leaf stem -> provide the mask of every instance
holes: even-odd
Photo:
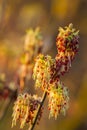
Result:
[[[42,97],[42,101],[38,107],[38,109],[36,115],[32,124],[29,128],[28,130],[33,130],[37,121],[39,113],[41,109],[41,108],[43,105],[47,95],[47,92],[45,90]]]

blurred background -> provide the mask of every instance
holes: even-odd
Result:
[[[43,35],[44,46],[43,49],[43,53],[51,55],[53,57],[57,54],[56,47],[56,43],[55,45],[56,38],[58,31],[58,27],[61,26],[63,27],[69,24],[69,23],[73,23],[75,28],[80,30],[80,45],[79,52],[77,56],[72,65],[70,72],[63,77],[62,80],[66,86],[68,86],[70,93],[70,106],[66,116],[59,116],[57,120],[51,119],[49,121],[48,116],[49,112],[47,109],[47,101],[46,99],[45,106],[45,107],[42,118],[39,125],[34,128],[37,130],[87,130],[87,53],[87,19],[87,0],[0,0],[0,74],[6,74],[6,81],[8,82],[12,80],[13,80],[15,71],[17,70],[17,60],[18,58],[21,54],[23,50],[24,41],[24,37],[27,29],[31,28],[35,29],[38,25],[40,27]],[[12,112],[13,102],[12,102],[9,107],[3,118],[0,121],[0,130],[20,130],[19,125],[11,129],[11,125],[12,117],[11,118]],[[35,90],[30,89],[36,94]]]

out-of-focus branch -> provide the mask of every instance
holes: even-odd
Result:
[[[0,121],[3,119],[9,107],[12,100],[13,99],[8,97],[4,102],[4,103],[0,111]]]
[[[1,94],[2,101],[0,102],[4,102],[1,107],[0,112],[0,121],[3,119],[12,101],[14,99],[17,97],[17,90],[15,90],[13,91],[7,88],[5,88],[0,92]]]

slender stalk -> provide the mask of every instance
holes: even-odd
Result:
[[[28,130],[33,130],[37,121],[39,113],[41,109],[41,108],[43,105],[46,98],[47,92],[44,92],[42,97],[42,101],[39,106],[37,111],[36,115],[32,124],[29,128]]]

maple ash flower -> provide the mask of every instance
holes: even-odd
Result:
[[[70,25],[64,29],[60,27],[59,29],[59,33],[57,37],[56,42],[58,53],[55,58],[55,61],[52,67],[51,68],[51,80],[52,78],[51,82],[56,79],[57,79],[62,75],[69,71],[72,62],[75,57],[76,53],[78,52],[79,44],[79,31],[77,31],[74,29],[72,24],[68,24]]]
[[[33,78],[36,79],[36,83],[35,84],[36,88],[42,88],[43,90],[47,90],[47,87],[49,83],[50,77],[50,69],[51,65],[55,62],[54,61],[51,57],[52,56],[47,56],[49,55],[45,56],[41,54],[36,58],[35,68],[34,66],[33,74]]]
[[[25,51],[29,51],[29,58],[32,58],[33,55],[35,57],[38,53],[38,51],[39,53],[41,49],[43,44],[43,43],[41,34],[40,29],[38,26],[35,30],[31,29],[28,30],[26,35],[25,38],[25,42],[24,49]]]
[[[59,33],[56,40],[57,50],[58,52],[57,54],[53,60],[51,56],[48,55],[47,56],[45,56],[43,54],[39,54],[39,52],[42,46],[42,40],[40,36],[40,32],[38,28],[35,31],[31,30],[28,32],[28,34],[26,35],[25,46],[24,48],[25,49],[25,53],[23,59],[22,59],[22,65],[20,70],[20,84],[22,89],[25,84],[24,84],[25,83],[24,81],[28,73],[28,70],[32,69],[33,68],[33,79],[36,80],[35,85],[36,88],[41,88],[44,91],[42,98],[38,97],[37,95],[34,95],[32,96],[28,94],[29,93],[21,94],[18,97],[14,105],[12,118],[14,119],[12,120],[12,127],[17,124],[16,123],[18,119],[20,121],[20,128],[23,128],[25,124],[29,124],[30,129],[33,129],[37,120],[40,120],[40,118],[42,114],[42,106],[47,95],[49,102],[48,102],[48,109],[49,109],[49,118],[54,117],[56,119],[59,114],[61,114],[61,113],[65,115],[66,111],[68,109],[69,106],[69,94],[68,94],[68,88],[61,82],[61,76],[68,72],[71,66],[73,59],[74,59],[78,51],[78,48],[79,48],[79,31],[77,31],[74,29],[72,24],[69,24],[69,26],[64,28],[59,28]],[[34,59],[37,56],[34,68],[33,67]],[[37,54],[39,54],[38,57]]]
[[[37,111],[37,109],[41,102],[41,98],[39,97],[36,96],[38,95],[34,95],[32,96],[27,93],[19,95],[16,101],[13,109],[13,113],[12,118],[13,116],[12,125],[13,128],[14,124],[15,126],[18,119],[20,122],[20,128],[23,128],[26,123],[30,125],[32,124],[34,118]],[[42,112],[40,112],[39,114],[40,116]]]
[[[62,83],[63,82],[58,81],[60,82],[54,82],[54,83],[50,85],[50,90],[48,98],[49,97],[48,109],[50,110],[49,119],[51,117],[55,117],[55,120],[60,113],[61,113],[65,115],[67,108],[68,110],[68,106],[69,98],[67,86],[66,88]]]

